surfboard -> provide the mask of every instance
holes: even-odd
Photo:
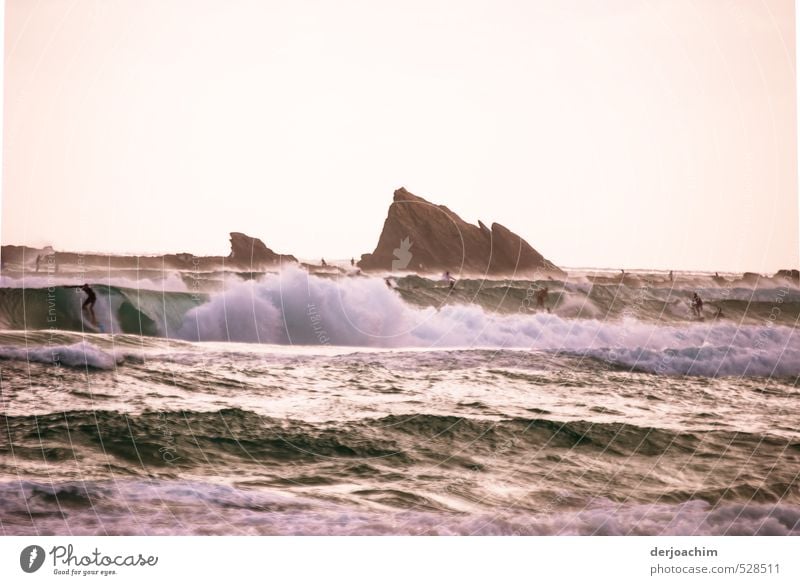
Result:
[[[97,333],[103,332],[103,328],[101,324],[96,324],[88,317],[83,310],[81,318],[84,329],[85,330]]]

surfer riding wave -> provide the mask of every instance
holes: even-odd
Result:
[[[74,287],[77,289],[83,290],[87,296],[82,305],[82,310],[87,312],[90,317],[92,325],[98,326],[94,308],[97,298],[95,293],[88,283],[83,284],[85,285]]]

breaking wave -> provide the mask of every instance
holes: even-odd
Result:
[[[582,284],[467,281],[450,290],[446,285],[414,276],[401,279],[395,288],[377,277],[320,277],[292,267],[277,274],[264,275],[260,280],[227,282],[223,291],[206,294],[157,291],[97,285],[96,329],[81,312],[82,295],[70,288],[0,289],[0,327],[11,330],[54,329],[73,331],[134,334],[197,341],[221,341],[291,345],[321,345],[389,348],[492,348],[526,349],[585,356],[624,368],[669,375],[728,376],[795,376],[800,374],[800,342],[794,332],[800,301],[796,290],[728,290],[723,299],[707,300],[708,320],[690,320],[686,299],[692,292],[669,289],[613,287]],[[552,312],[531,310],[532,289],[546,285],[554,290],[546,301]],[[24,356],[12,348],[3,350],[2,358],[42,360],[35,351]],[[106,358],[88,360],[83,349],[75,363],[94,363],[100,369],[110,362]],[[65,356],[75,352],[66,347]]]

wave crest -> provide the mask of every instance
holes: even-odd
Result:
[[[479,347],[526,349],[586,355],[614,365],[654,373],[711,376],[790,376],[800,374],[800,343],[793,336],[793,328],[773,324],[741,326],[731,321],[669,325],[629,318],[615,321],[592,319],[573,320],[551,313],[493,313],[476,304],[453,304],[421,308],[406,303],[398,292],[376,278],[323,279],[298,269],[289,269],[260,281],[236,284],[187,313],[177,335],[191,341],[234,341],[282,344],[358,346],[376,347],[467,348]]]

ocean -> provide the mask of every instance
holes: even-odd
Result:
[[[113,270],[102,266],[64,266],[33,274],[11,266],[0,278],[0,530],[5,535],[161,534],[374,535],[392,534],[529,535],[800,534],[800,390],[799,288],[788,281],[766,280],[754,284],[702,274],[606,273],[571,271],[568,279],[461,279],[452,290],[436,277],[359,275],[335,268],[314,273],[293,266],[276,273],[248,273],[217,269],[202,272]],[[96,325],[81,309],[84,281],[97,293]],[[702,319],[693,315],[689,300],[695,291],[705,300]],[[547,287],[545,307],[536,307],[536,290]]]

